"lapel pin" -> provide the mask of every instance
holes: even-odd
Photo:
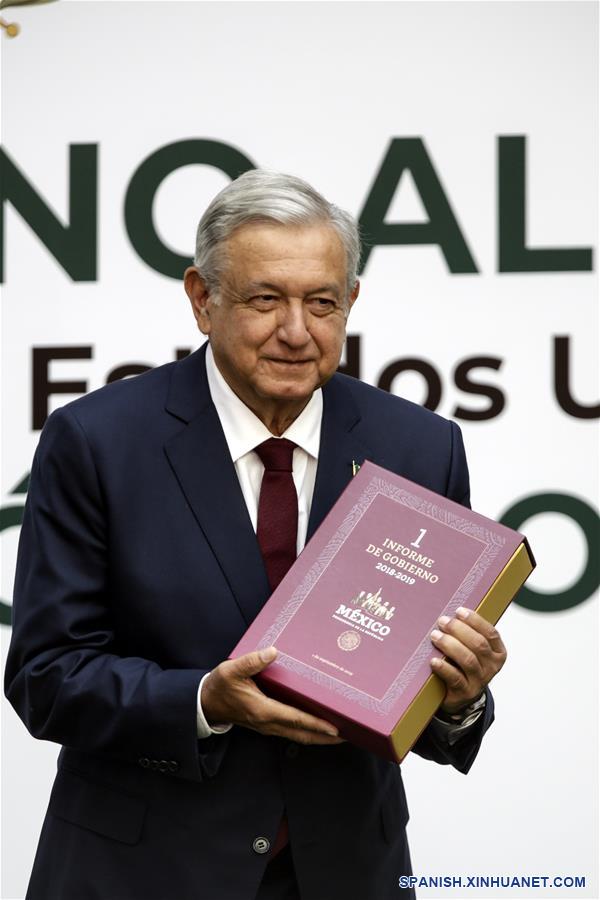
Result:
[[[352,475],[353,477],[357,474],[360,469],[360,464],[358,463],[354,460],[352,460]]]

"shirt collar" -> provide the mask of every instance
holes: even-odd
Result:
[[[265,440],[274,437],[262,422],[237,396],[221,374],[216,364],[209,343],[206,354],[206,367],[209,390],[220,420],[231,456],[234,463]],[[322,391],[319,387],[312,395],[309,401],[298,417],[291,424],[282,436],[292,441],[315,459],[318,458],[323,404]]]

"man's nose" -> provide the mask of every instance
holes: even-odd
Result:
[[[310,333],[307,327],[307,311],[302,300],[295,300],[291,299],[280,308],[280,316],[277,331],[277,335],[280,340],[291,346],[296,348],[305,346],[311,339]]]

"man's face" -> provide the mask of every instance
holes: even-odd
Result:
[[[225,266],[219,298],[211,297],[195,269],[186,271],[186,286],[200,330],[209,337],[217,366],[234,391],[268,426],[275,419],[287,426],[300,412],[314,391],[331,377],[338,366],[344,340],[347,314],[358,293],[358,283],[350,296],[346,298],[346,254],[340,239],[332,227],[324,224],[293,226],[264,223],[252,223],[236,229],[223,248]]]

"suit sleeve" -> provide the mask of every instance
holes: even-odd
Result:
[[[198,743],[196,728],[196,693],[205,669],[166,669],[151,660],[121,654],[111,612],[110,567],[107,512],[88,439],[68,406],[54,413],[46,423],[34,458],[18,553],[13,610],[13,634],[6,667],[6,695],[33,736],[80,750],[104,754],[137,763],[143,760],[167,761],[170,774],[198,781],[216,772],[227,745],[226,735]]]
[[[450,431],[450,453],[446,494],[448,498],[470,509],[470,483],[468,467],[462,434],[458,424],[449,421]]]
[[[494,720],[494,704],[490,690],[486,689],[487,700],[485,710],[477,722],[452,746],[432,727],[426,728],[414,746],[412,751],[425,758],[443,764],[453,765],[458,771],[466,774],[476,758],[483,736]],[[450,499],[470,508],[470,485],[468,468],[462,435],[459,426],[450,421],[450,446],[446,495]]]

